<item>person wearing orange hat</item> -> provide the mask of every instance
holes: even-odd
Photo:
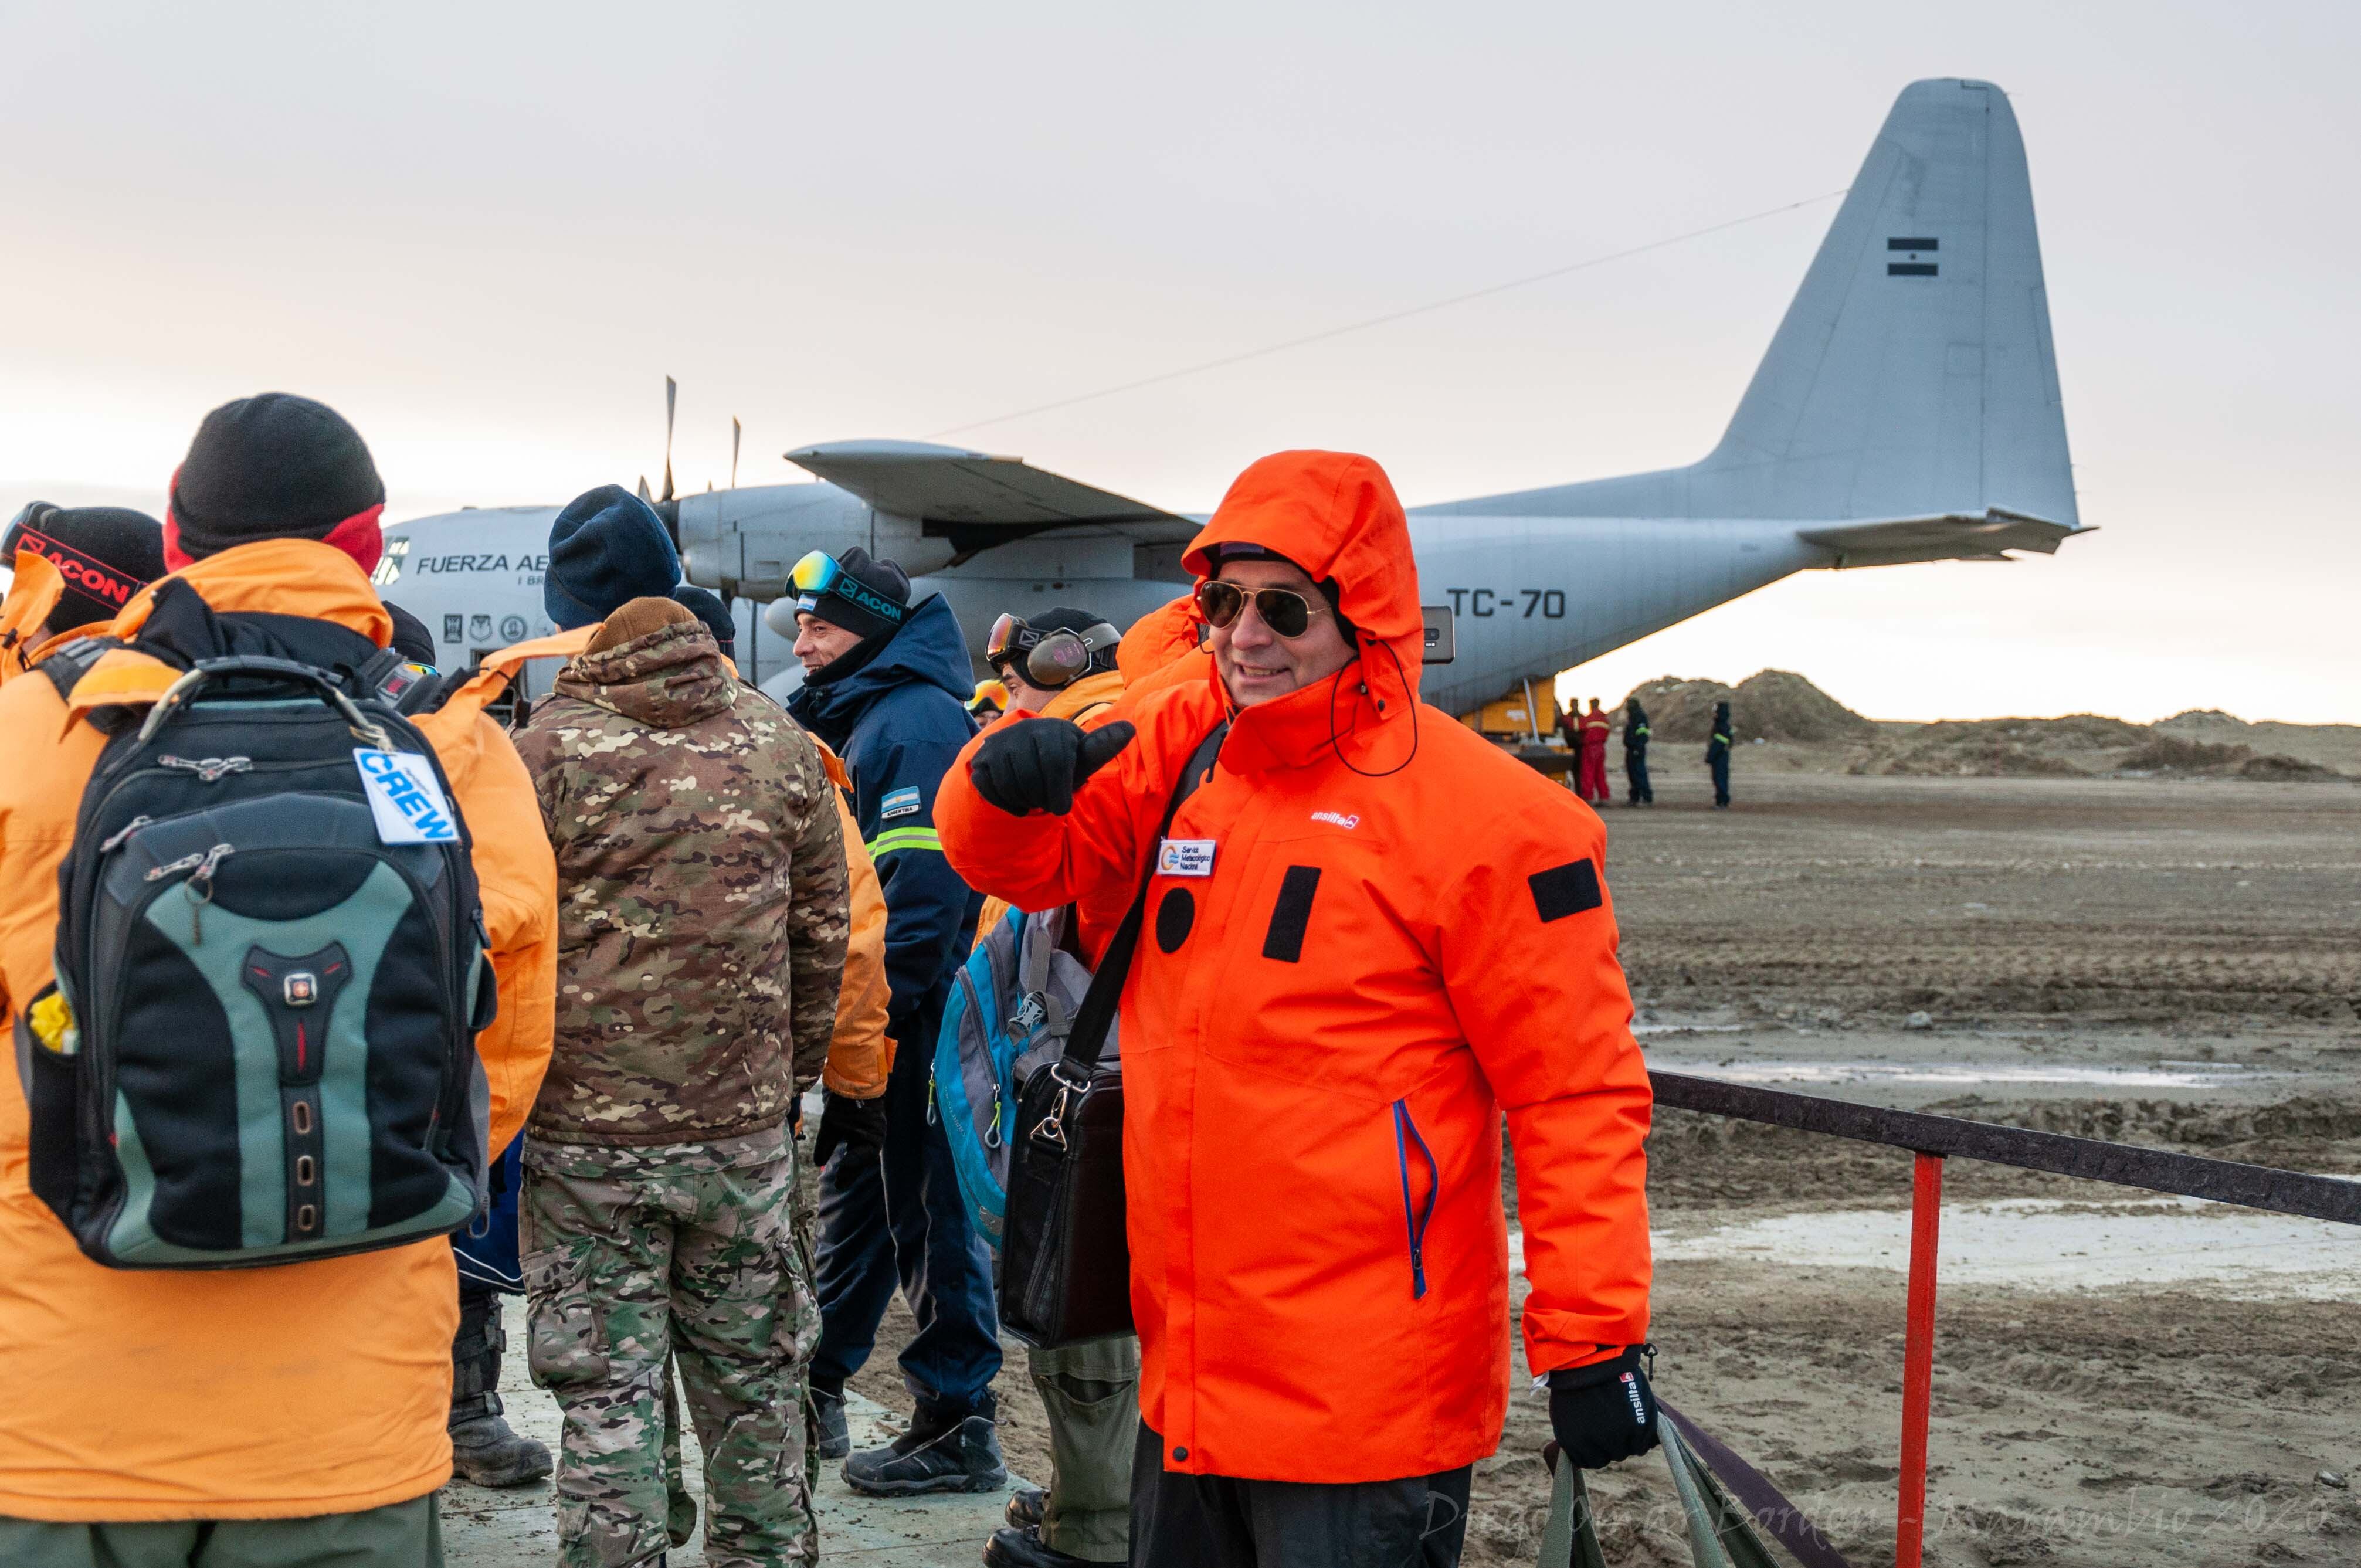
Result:
[[[1654,1400],[1642,1366],[1650,1280],[1643,1148],[1652,1102],[1604,883],[1602,826],[1558,788],[1417,697],[1423,627],[1407,521],[1379,466],[1353,455],[1290,451],[1249,466],[1183,558],[1210,640],[1203,676],[1127,696],[1100,728],[1015,715],[971,744],[939,795],[936,819],[950,862],[973,886],[1031,909],[1076,901],[1090,923],[1123,919],[1137,944],[1121,1005],[1132,1307],[1144,1354],[1131,1525],[1135,1565],[1456,1562],[1473,1463],[1498,1447],[1510,1384],[1509,1237],[1501,1196],[1501,1116],[1516,1151],[1529,1297],[1521,1312],[1527,1367],[1548,1381],[1554,1434],[1575,1464],[1598,1467],[1654,1445]],[[1217,762],[1158,836],[1184,763],[1219,729]]]

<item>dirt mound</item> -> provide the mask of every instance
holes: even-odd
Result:
[[[2118,719],[2093,715],[2075,715],[2055,719],[2013,718],[1929,723],[1883,743],[1853,768],[1854,773],[1927,776],[2079,776],[2108,770],[2119,756],[2157,740],[2150,729]]]
[[[2332,768],[2283,754],[2275,753],[2250,757],[2236,768],[2235,777],[2269,782],[2318,782],[2345,779],[2345,775]]]
[[[1820,742],[1873,739],[1879,731],[1873,722],[1831,697],[1801,674],[1766,668],[1741,683],[1734,696],[1733,719],[1742,724],[1746,734],[1777,740]]]
[[[1719,682],[1666,675],[1637,686],[1617,708],[1619,714],[1631,697],[1638,698],[1647,712],[1653,740],[1703,742],[1708,735],[1716,703],[1734,700],[1734,689]]]
[[[2169,733],[2161,733],[2118,761],[2116,771],[2130,773],[2224,772],[2256,758],[2251,746],[2189,740]]]
[[[1703,742],[1708,738],[1715,704],[1730,701],[1739,739],[1784,741],[1828,742],[1872,739],[1878,733],[1876,724],[1826,694],[1803,675],[1766,668],[1732,688],[1716,681],[1664,676],[1632,691],[1649,713],[1652,734],[1660,740]]]
[[[2256,727],[2237,717],[2220,708],[2184,710],[2157,723],[2153,728],[2166,734],[2196,735],[2210,732],[2247,730]]]
[[[2344,777],[2332,767],[2288,754],[2259,754],[2253,746],[2226,737],[2256,733],[2257,728],[2213,710],[2184,713],[2152,728],[2099,715],[2081,714],[2055,718],[2007,718],[1929,723],[1878,742],[1849,770],[1861,774],[1937,776],[2180,776],[2286,782],[2329,781]]]

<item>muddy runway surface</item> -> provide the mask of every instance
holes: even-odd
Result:
[[[1886,1104],[2361,1178],[2361,788],[2351,784],[1847,776],[1805,748],[1742,748],[1736,809],[1711,812],[1701,772],[1665,757],[1653,811],[1609,807],[1609,876],[1651,1065]],[[1949,1163],[1932,1434],[1928,1562],[1947,1565],[2361,1563],[2361,1233],[1956,1160]],[[1668,1398],[1766,1472],[1859,1566],[1892,1560],[1911,1161],[1901,1152],[1665,1110],[1651,1145],[1658,1382]],[[1546,1406],[1521,1371],[1501,1451],[1477,1466],[1467,1562],[1532,1563],[1546,1504]],[[1675,1500],[1654,1457],[1599,1476],[1594,1486],[1610,1563],[1686,1564]],[[1047,1474],[1041,1418],[1014,1344],[1001,1387],[1013,1468]],[[898,1306],[862,1388],[903,1409],[889,1345],[909,1327]]]

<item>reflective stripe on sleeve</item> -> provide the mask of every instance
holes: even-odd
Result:
[[[908,827],[886,830],[867,844],[866,848],[873,860],[898,850],[928,850],[941,853],[942,846],[939,833],[931,828]]]

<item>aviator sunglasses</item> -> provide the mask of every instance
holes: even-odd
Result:
[[[1305,635],[1313,619],[1330,609],[1323,601],[1316,602],[1289,589],[1271,587],[1251,590],[1225,581],[1209,580],[1199,583],[1193,594],[1196,605],[1210,625],[1220,630],[1232,626],[1250,597],[1259,618],[1277,636],[1290,640]]]

